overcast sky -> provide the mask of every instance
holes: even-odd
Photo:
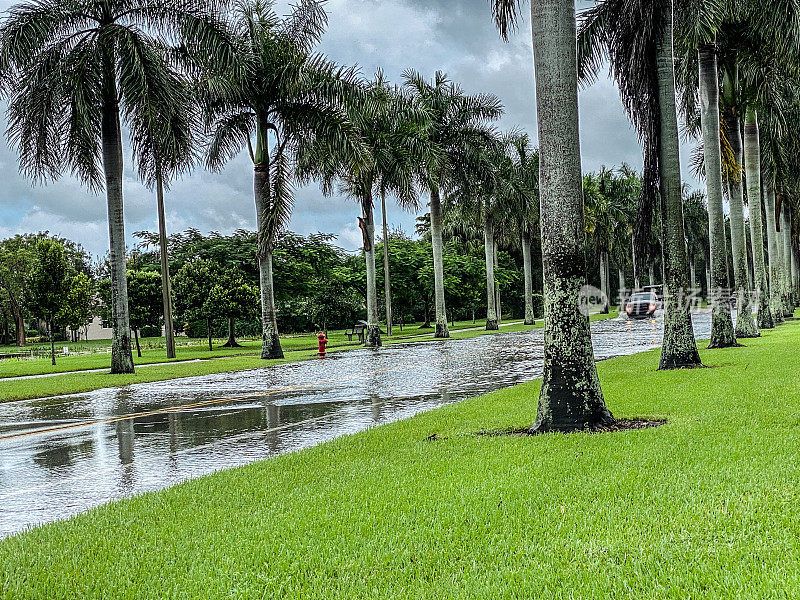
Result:
[[[488,0],[329,0],[327,7],[330,25],[319,49],[339,63],[360,65],[365,76],[371,76],[380,66],[391,80],[398,82],[404,69],[413,68],[430,77],[437,70],[444,70],[468,92],[489,91],[499,96],[507,110],[500,127],[524,129],[536,141],[536,116],[529,18],[507,44],[501,41],[491,20]],[[103,255],[108,249],[108,239],[105,196],[91,194],[70,176],[45,186],[32,186],[18,171],[15,154],[3,139],[0,143],[0,171],[5,182],[0,188],[0,239],[15,233],[45,230],[80,242],[92,255]],[[255,218],[252,194],[252,163],[242,154],[221,173],[197,171],[174,184],[167,197],[167,226],[170,233],[193,227],[205,232],[212,230],[227,234],[238,228],[254,229]],[[584,172],[627,163],[641,169],[640,148],[612,82],[605,77],[580,93],[581,139]],[[303,234],[319,231],[338,235],[340,245],[352,251],[360,245],[360,234],[356,225],[357,203],[345,198],[324,198],[315,185],[297,190],[296,203],[290,229]],[[133,231],[156,228],[155,197],[137,181],[126,152],[125,193],[126,231],[130,245]],[[390,205],[389,224],[412,233],[415,216]],[[682,163],[687,164],[688,147],[682,146]],[[698,186],[684,166],[684,176],[689,183]],[[5,10],[13,2],[0,0],[0,9]]]

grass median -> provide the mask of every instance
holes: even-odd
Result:
[[[100,507],[73,519],[39,528],[0,542],[0,596],[7,598],[437,598],[792,598],[800,594],[800,475],[800,387],[796,381],[800,355],[800,322],[792,321],[739,348],[701,352],[707,368],[659,373],[657,351],[601,362],[598,368],[608,404],[617,417],[664,417],[669,423],[654,429],[595,435],[483,436],[477,432],[511,430],[529,425],[535,416],[539,382],[531,382],[326,443],[310,449],[197,479],[172,488]]]

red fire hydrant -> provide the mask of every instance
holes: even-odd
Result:
[[[318,353],[320,357],[326,357],[326,348],[328,340],[324,332],[320,332],[317,336],[318,340]]]

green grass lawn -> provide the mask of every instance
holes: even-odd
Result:
[[[796,375],[800,357],[800,322],[792,321],[741,348],[701,352],[707,369],[657,372],[658,351],[603,362],[598,366],[608,405],[617,417],[664,417],[669,424],[655,429],[598,435],[483,436],[476,433],[526,427],[534,420],[539,382],[529,383],[326,443],[314,448],[194,480],[166,490],[103,506],[68,521],[44,526],[0,542],[0,595],[4,598],[371,598],[645,598],[796,598],[800,593],[800,388]]]
[[[0,363],[0,402],[86,392],[106,387],[111,387],[264,367],[270,365],[309,359],[316,355],[317,341],[314,334],[282,336],[281,343],[286,356],[283,361],[263,361],[259,358],[260,340],[241,341],[242,348],[218,348],[209,353],[207,346],[195,345],[178,347],[176,360],[170,361],[165,358],[163,348],[144,350],[141,358],[134,356],[135,364],[156,364],[156,366],[138,368],[134,375],[112,375],[106,372],[92,373],[68,372],[92,369],[108,368],[111,357],[107,354],[86,354],[59,358],[54,368],[47,359],[31,360],[5,360]],[[432,338],[431,331],[407,326],[402,333],[383,340],[385,344],[424,341]],[[333,352],[361,347],[356,338],[349,342],[342,332],[330,331],[328,349]],[[458,339],[499,333],[495,331],[458,331],[474,327],[471,321],[457,322],[451,337]],[[501,327],[499,334],[542,327],[540,319],[534,327],[517,324]],[[42,374],[63,373],[55,376],[38,379],[8,380],[9,377]],[[593,315],[592,320],[618,316],[614,311],[609,315]],[[197,359],[216,359],[188,362]]]

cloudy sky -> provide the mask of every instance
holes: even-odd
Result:
[[[536,140],[536,116],[529,19],[524,22],[508,44],[501,41],[491,21],[488,0],[329,0],[327,7],[330,25],[319,49],[339,63],[360,65],[363,73],[369,77],[380,66],[392,81],[399,81],[402,71],[411,67],[430,77],[437,70],[444,70],[468,92],[491,91],[500,97],[507,110],[500,127],[525,129]],[[85,191],[77,181],[68,177],[45,186],[34,186],[18,173],[15,154],[4,139],[0,143],[0,171],[5,182],[0,188],[0,239],[14,233],[44,230],[79,241],[92,254],[101,255],[108,249],[105,198]],[[172,232],[192,227],[205,231],[230,232],[238,228],[254,229],[255,217],[252,196],[252,167],[245,155],[237,157],[222,173],[210,173],[200,170],[174,184],[167,197],[167,227]],[[626,162],[640,169],[641,158],[636,136],[625,116],[613,83],[604,77],[580,94],[582,156],[584,172]],[[356,224],[357,206],[351,199],[323,197],[315,186],[299,189],[290,229],[305,234],[320,231],[338,235],[340,245],[351,250],[359,247],[360,234]],[[125,173],[125,219],[129,244],[134,231],[156,228],[155,197],[137,181],[128,161]],[[393,206],[389,208],[389,223],[412,233],[415,216]],[[5,10],[13,2],[0,0],[0,9]],[[683,147],[684,163],[689,152]]]

